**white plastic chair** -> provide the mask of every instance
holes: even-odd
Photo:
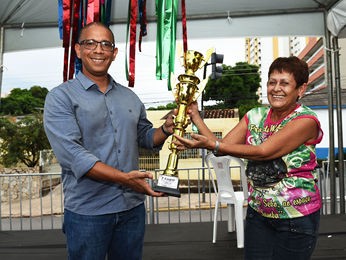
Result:
[[[237,248],[244,248],[244,221],[248,195],[248,191],[247,182],[245,174],[245,166],[243,161],[238,158],[230,156],[216,156],[212,153],[206,154],[206,163],[208,167],[208,171],[211,178],[216,197],[213,228],[213,243],[216,242],[217,233],[218,209],[219,203],[226,203],[228,210],[228,232],[232,232],[236,229],[237,243]],[[232,166],[240,166],[240,176],[242,187],[242,191],[234,191],[230,170],[231,162],[236,162],[237,165],[232,164]],[[211,169],[213,168],[216,176],[217,184],[216,185]]]

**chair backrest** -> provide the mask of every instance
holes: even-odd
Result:
[[[239,158],[227,155],[223,156],[216,156],[212,153],[210,153],[205,157],[206,165],[207,163],[209,173],[212,180],[213,185],[214,189],[217,193],[224,194],[226,193],[230,198],[230,200],[235,199],[234,189],[231,177],[230,170],[234,167],[240,167],[240,178],[242,187],[242,191],[244,195],[244,199],[247,200],[248,196],[248,188],[247,181],[245,173],[245,165],[243,161]],[[217,188],[214,179],[211,169],[211,164],[213,168],[216,176],[217,182]],[[231,165],[232,162],[234,162],[238,165]]]

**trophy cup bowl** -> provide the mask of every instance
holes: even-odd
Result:
[[[184,63],[185,73],[178,76],[179,83],[175,87],[174,95],[176,99],[178,112],[174,120],[174,134],[184,137],[185,130],[188,125],[187,109],[190,104],[195,101],[204,88],[206,80],[203,87],[197,87],[200,82],[199,78],[194,73],[207,62],[211,56],[212,50],[208,51],[205,58],[200,52],[189,50],[184,54]],[[178,151],[176,146],[173,142],[177,139],[173,136],[169,146],[170,153],[168,159],[166,168],[163,173],[159,177],[157,183],[153,188],[156,191],[162,192],[170,196],[180,197],[179,182],[177,167],[178,163]]]

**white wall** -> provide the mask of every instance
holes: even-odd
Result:
[[[319,121],[320,119],[322,129],[324,133],[324,136],[321,143],[316,146],[317,150],[317,153],[322,152],[322,149],[325,153],[329,146],[330,133],[329,128],[329,118],[328,111],[327,107],[322,109],[313,109],[317,114]],[[338,146],[338,134],[337,130],[338,124],[336,115],[336,111],[334,109],[334,145],[336,149]],[[342,139],[343,137],[343,143],[344,149],[346,146],[345,142],[346,140],[346,136],[345,132],[346,128],[346,122],[345,118],[341,118],[343,119],[342,125],[343,133]],[[342,114],[345,115],[346,113],[346,108],[342,108]]]
[[[339,50],[340,57],[339,55],[340,69],[340,78],[341,88],[346,89],[346,38],[341,38],[343,39],[339,39],[339,45],[340,51]]]

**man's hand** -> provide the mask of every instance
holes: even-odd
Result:
[[[172,113],[168,115],[166,120],[164,124],[163,125],[164,130],[168,133],[171,134],[172,134],[174,130],[174,125],[175,127],[174,122],[175,116],[176,116],[178,111],[176,110],[178,109],[174,109]]]
[[[159,197],[164,195],[164,193],[159,192],[155,192],[151,187],[148,182],[148,179],[153,179],[153,175],[149,172],[136,171],[132,171],[126,174],[127,177],[124,185],[134,190],[135,191],[149,195],[155,197]]]

